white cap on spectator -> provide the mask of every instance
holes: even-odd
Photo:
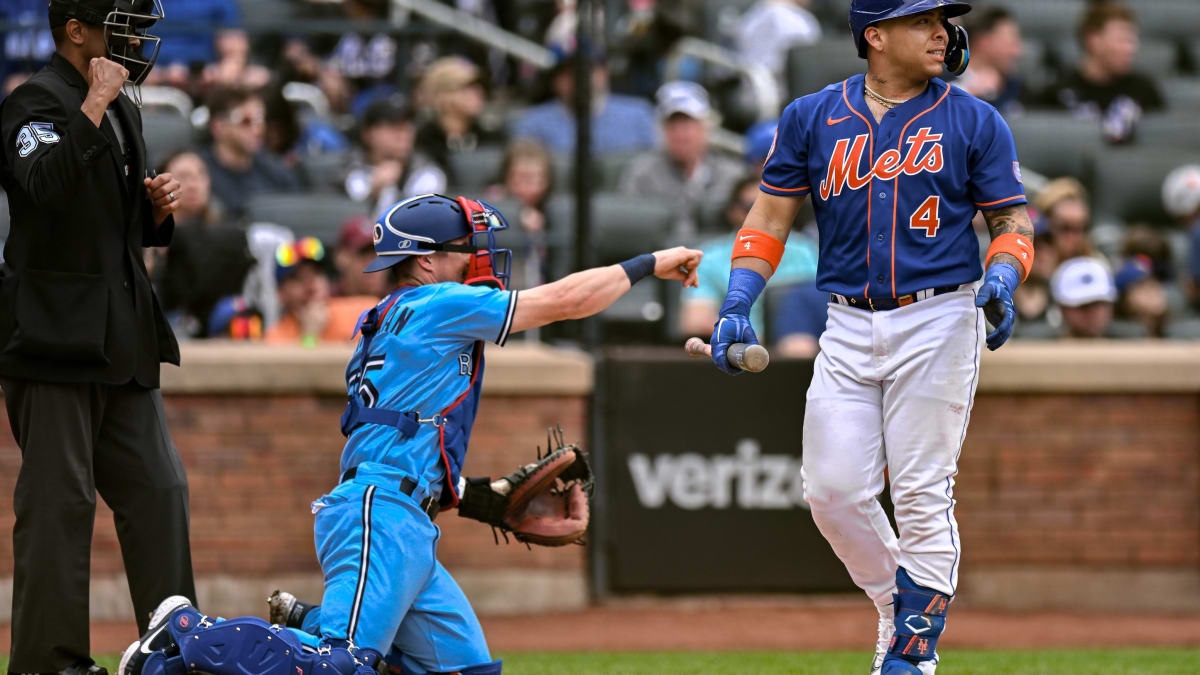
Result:
[[[683,114],[698,120],[710,120],[712,113],[708,92],[699,84],[688,81],[677,80],[663,84],[656,93],[657,110],[661,119],[666,119],[675,114]]]
[[[1099,301],[1116,302],[1117,292],[1111,271],[1102,260],[1092,257],[1078,257],[1063,261],[1053,275],[1050,282],[1051,291],[1054,301],[1061,306],[1076,307]]]
[[[1183,218],[1195,214],[1200,208],[1200,165],[1191,164],[1178,167],[1170,172],[1164,181],[1162,188],[1162,194],[1164,209],[1171,215],[1177,218]]]

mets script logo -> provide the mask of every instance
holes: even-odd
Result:
[[[898,149],[890,149],[882,153],[864,176],[859,174],[861,163],[869,138],[867,134],[861,134],[852,139],[842,139],[838,140],[831,155],[826,176],[820,184],[820,195],[822,199],[839,196],[845,188],[854,191],[866,186],[871,179],[890,180],[902,174],[913,176],[923,172],[939,173],[944,166],[943,145],[939,142],[943,134],[933,134],[931,127],[924,127],[906,139],[909,146],[906,156]]]

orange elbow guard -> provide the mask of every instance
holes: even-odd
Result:
[[[1005,233],[995,238],[991,243],[987,252],[985,266],[990,265],[994,256],[1001,253],[1006,253],[1015,257],[1022,267],[1021,282],[1025,281],[1029,276],[1034,258],[1034,248],[1030,240],[1021,234],[1013,233]]]
[[[743,227],[736,234],[731,260],[735,260],[742,257],[753,257],[762,259],[769,263],[773,273],[777,268],[785,251],[785,244],[770,234],[759,230]]]

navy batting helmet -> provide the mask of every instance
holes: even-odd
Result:
[[[379,217],[372,229],[376,256],[363,271],[370,272],[386,269],[413,255],[429,255],[436,251],[456,251],[476,254],[467,277],[495,277],[500,286],[507,285],[511,256],[511,250],[496,248],[495,233],[509,226],[500,211],[486,202],[470,200],[464,197],[453,198],[435,194],[427,194],[406,199],[392,206]],[[446,243],[470,235],[470,243],[457,245]]]
[[[867,57],[866,28],[885,20],[911,15],[940,8],[944,8],[946,19],[965,14],[971,10],[970,3],[954,0],[852,0],[849,16],[849,24],[858,54],[862,59]],[[945,57],[946,68],[956,74],[961,74],[966,68],[969,57],[967,34],[965,30],[946,21],[945,26],[949,37]]]

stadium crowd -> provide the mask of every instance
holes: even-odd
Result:
[[[447,4],[548,48],[556,59],[546,71],[376,0],[164,0],[166,17],[151,31],[163,38],[159,61],[144,88],[144,131],[151,163],[183,183],[174,244],[166,250],[147,249],[145,261],[180,338],[222,337],[275,343],[349,340],[358,314],[387,290],[387,275],[360,272],[371,255],[374,217],[405,196],[434,192],[482,197],[500,207],[512,225],[503,242],[515,252],[513,283],[522,288],[564,275],[573,263],[573,200],[575,4],[572,0],[443,0]],[[1200,24],[1200,3],[1150,0],[1131,5],[1107,0],[993,0],[964,17],[971,39],[972,66],[954,83],[997,106],[1014,130],[1037,232],[1035,270],[1018,291],[1017,339],[1059,337],[1200,338],[1200,119],[1200,44],[1185,29]],[[768,74],[783,102],[862,70],[846,33],[844,0],[607,0],[596,22],[607,34],[586,52],[592,61],[593,238],[599,263],[623,260],[631,231],[636,252],[671,242],[695,244],[706,250],[699,288],[677,293],[649,284],[602,316],[605,341],[669,342],[710,332],[727,280],[732,237],[757,194],[758,170],[770,150],[775,125],[755,108],[755,92],[744,72],[714,65],[674,49],[685,36],[715,42]],[[760,334],[786,355],[814,355],[828,297],[815,289],[817,243],[811,208],[805,208],[754,320]],[[53,53],[44,0],[7,0],[0,9],[0,97],[11,91]],[[0,204],[0,241],[7,232],[7,204]],[[982,251],[987,249],[987,228],[977,219]]]

